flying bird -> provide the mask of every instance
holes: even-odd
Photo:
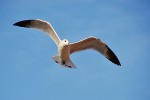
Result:
[[[70,58],[70,54],[72,54],[76,52],[88,49],[92,49],[97,51],[103,55],[109,60],[113,63],[119,65],[117,66],[121,66],[120,62],[117,57],[111,49],[103,42],[99,39],[95,37],[91,36],[87,38],[77,42],[73,43],[68,43],[70,42],[66,39],[60,40],[59,36],[57,34],[49,22],[38,19],[34,19],[32,20],[25,20],[14,23],[13,25],[23,27],[29,28],[33,28],[38,29],[48,34],[56,44],[58,48],[58,54],[56,56],[52,57],[52,61],[53,60],[57,63],[65,67],[72,68],[76,68],[76,67],[73,63]]]

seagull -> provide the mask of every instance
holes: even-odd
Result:
[[[13,25],[21,27],[32,28],[40,30],[46,33],[50,36],[57,46],[58,48],[58,54],[56,56],[52,57],[52,61],[53,59],[54,61],[62,66],[69,68],[76,68],[76,67],[73,63],[70,58],[70,55],[76,52],[88,49],[92,49],[99,52],[100,53],[113,63],[119,66],[121,66],[120,62],[117,57],[111,49],[103,42],[99,39],[95,37],[91,36],[87,38],[77,42],[73,43],[68,43],[70,42],[66,39],[60,40],[60,39],[56,32],[53,28],[51,24],[48,22],[43,20],[37,19],[32,19],[30,20],[24,20],[14,23]]]

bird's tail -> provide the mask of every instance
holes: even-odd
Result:
[[[76,68],[76,67],[72,62],[70,59],[64,64],[63,65],[61,59],[60,61],[59,55],[55,55],[57,56],[52,57],[52,61],[53,59],[54,61],[62,66],[70,68]]]

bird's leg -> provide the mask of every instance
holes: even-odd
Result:
[[[62,65],[65,65],[66,62],[63,60],[62,61]]]
[[[66,61],[62,60],[62,61],[61,65],[65,66],[69,68],[73,68],[70,66],[66,65]]]

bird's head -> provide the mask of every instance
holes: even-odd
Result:
[[[69,44],[69,41],[66,39],[65,39],[61,41],[61,44],[64,45],[64,46]]]

